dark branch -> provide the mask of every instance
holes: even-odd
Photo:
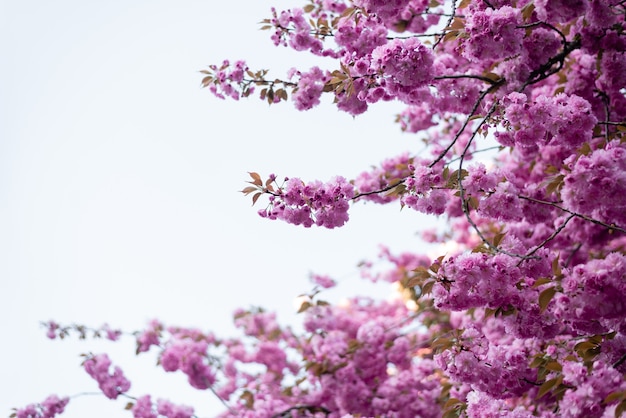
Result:
[[[617,368],[618,367],[626,361],[626,353],[625,353],[614,363],[612,364],[613,368]]]
[[[332,412],[328,409],[322,406],[304,405],[297,405],[275,414],[271,418],[287,417],[291,416],[290,411],[296,411],[300,412],[302,411],[306,411],[314,413],[321,412],[327,415]]]
[[[536,199],[531,197],[520,195],[519,198],[536,203],[542,204],[554,207],[562,211],[570,214],[574,216],[592,223],[608,228],[608,229],[626,233],[626,229],[623,228],[614,224],[609,224],[595,219],[583,214],[578,213],[563,207],[558,204],[561,202],[557,202],[545,201],[540,199]]]
[[[487,90],[483,91],[474,104],[470,112],[467,116],[463,124],[457,132],[455,136],[451,142],[446,149],[441,152],[429,166],[431,168],[444,158],[446,154],[450,151],[464,131],[468,124],[471,119],[472,119],[483,100],[487,95],[494,91],[504,83],[506,79],[501,78]],[[483,119],[483,120],[479,126],[480,128],[486,119]],[[473,139],[477,131],[475,131],[472,136]],[[491,112],[495,111],[495,107]]]
[[[499,80],[494,80],[490,78],[484,76],[476,75],[464,74],[460,74],[462,75],[452,75],[438,76],[434,77],[435,80],[450,79],[457,79],[464,78],[477,79],[488,83],[492,85],[498,84]]]
[[[575,217],[575,216],[576,215],[572,214],[565,220],[565,222],[561,225],[547,238],[540,244],[538,245],[525,256],[529,257],[536,253],[539,249],[543,248],[546,244],[555,238],[566,226],[569,221]],[[520,260],[519,264],[518,262],[518,268],[519,266],[523,260]]]

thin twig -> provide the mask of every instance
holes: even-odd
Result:
[[[351,200],[355,200],[361,197],[380,193],[383,193],[392,189],[400,185],[400,184],[404,183],[404,181],[413,176],[409,176],[397,182],[387,186],[381,189],[368,192],[366,192],[360,193],[354,196]]]
[[[456,4],[456,0],[453,0],[452,5],[452,11],[447,22],[445,26],[445,28],[450,27],[451,24],[454,18],[455,18],[457,5]],[[441,41],[442,41],[446,34],[444,28],[444,32],[442,32],[436,40],[432,47],[433,51]]]
[[[270,418],[275,418],[286,417],[285,413],[286,414],[292,411],[300,411],[302,410],[312,412],[322,412],[327,416],[332,412],[326,408],[321,406],[305,405],[296,405],[285,410],[281,412],[275,414]]]
[[[487,152],[493,150],[501,150],[505,147],[501,145],[497,145],[497,146],[490,147],[478,150],[473,151],[468,153],[469,155],[473,155],[478,153]],[[461,158],[460,156],[449,160],[446,164],[448,165],[454,162],[459,160]]]
[[[626,233],[626,229],[623,228],[614,224],[608,224],[604,222],[598,220],[586,215],[575,212],[569,209],[563,207],[558,204],[560,202],[552,202],[534,198],[527,196],[519,195],[518,198],[522,199],[537,203],[551,206],[570,214],[574,216],[587,221],[613,230],[621,232]]]
[[[539,22],[534,22],[529,24],[516,26],[518,27],[516,28],[530,28],[541,25],[546,26],[554,31],[558,33],[562,40],[563,45],[567,44],[567,39],[565,35],[559,29],[552,25],[544,21],[537,21]]]
[[[610,119],[610,99],[608,95],[602,91],[599,91],[598,94],[601,98],[603,105],[604,103],[605,117],[605,139],[608,144],[610,137],[609,129],[609,125],[608,123]]]
[[[626,353],[625,353],[614,363],[613,363],[612,367],[615,368],[619,367],[622,364],[626,361]]]
[[[445,157],[445,156],[455,144],[458,140],[461,135],[464,131],[468,124],[475,114],[482,101],[487,95],[496,90],[503,84],[506,82],[505,78],[500,78],[497,82],[487,89],[482,92],[474,104],[470,112],[467,116],[463,124],[459,130],[458,130],[453,139],[446,149],[442,151],[434,161],[430,165],[429,163],[429,168],[434,167],[439,161]],[[487,120],[484,118],[477,128],[478,129]],[[491,111],[492,114],[495,110],[495,101]],[[473,132],[472,139],[477,132],[477,130]]]
[[[525,255],[530,256],[531,256],[536,253],[539,249],[543,248],[546,244],[555,238],[566,226],[569,221],[575,217],[575,215],[571,214],[565,221],[562,225],[561,225],[547,238],[528,253]],[[520,260],[517,265],[518,267],[520,266],[523,260]]]
[[[565,263],[564,262],[564,267],[568,267],[574,256],[579,250],[582,246],[582,243],[578,243],[568,257]]]
[[[236,413],[234,409],[226,402],[226,400],[221,397],[215,390],[212,386],[209,386],[209,389],[219,400],[228,410],[231,414],[236,415]]]
[[[251,85],[249,84],[262,85],[266,85],[272,87],[277,84],[281,84],[285,86],[286,87],[297,87],[298,84],[293,82],[276,79],[276,80],[254,79],[243,79],[241,84]]]
[[[538,257],[512,253],[497,247],[487,240],[471,217],[467,201],[465,199],[465,191],[462,182],[462,166],[466,155],[479,129],[495,111],[497,102],[495,100],[487,113],[483,118],[479,124],[473,131],[463,151],[460,156],[459,163],[459,167],[457,173],[457,180],[459,187],[459,191],[462,208],[465,215],[466,219],[486,246],[493,251],[511,256],[512,257],[524,259],[537,259]]]
[[[577,34],[572,42],[566,42],[563,47],[563,50],[558,54],[552,57],[544,64],[535,70],[531,72],[527,80],[518,90],[521,92],[528,86],[536,83],[560,71],[563,67],[565,58],[573,51],[581,47],[581,37]],[[559,65],[555,68],[553,68],[555,64]]]
[[[434,77],[434,80],[451,79],[457,79],[464,78],[477,79],[488,83],[492,85],[497,84],[499,80],[494,80],[490,78],[484,76],[467,74],[461,74],[459,75],[450,75],[438,76]]]

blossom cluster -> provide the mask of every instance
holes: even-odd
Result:
[[[562,282],[563,291],[555,297],[555,314],[562,322],[572,328],[571,332],[581,334],[592,332],[597,333],[607,333],[620,327],[626,314],[626,304],[621,296],[626,290],[626,283],[623,278],[626,274],[626,257],[618,253],[611,253],[601,260],[592,260],[585,264],[578,265],[565,275]]]
[[[316,225],[331,228],[342,226],[348,219],[349,200],[354,197],[354,187],[344,177],[336,177],[325,183],[317,181],[306,183],[297,178],[289,179],[279,193],[271,196],[269,208],[259,211],[260,216],[272,219],[281,219],[289,223],[309,227]]]
[[[359,267],[363,279],[394,286],[392,298],[353,297],[334,303],[320,299],[326,289],[343,285],[326,275],[313,275],[314,290],[299,298],[303,325],[299,331],[281,326],[274,313],[258,308],[236,310],[234,321],[242,336],[225,340],[195,329],[167,327],[155,319],[135,335],[138,354],[156,348],[163,371],[185,373],[190,387],[213,392],[226,407],[220,417],[464,417],[610,417],[626,412],[626,223],[626,65],[625,8],[622,1],[537,1],[312,0],[304,7],[278,12],[263,22],[275,44],[324,57],[335,69],[290,70],[288,81],[266,78],[267,71],[251,72],[243,61],[210,67],[202,83],[220,98],[249,96],[259,86],[259,96],[270,103],[286,101],[289,93],[298,111],[318,107],[324,94],[331,95],[338,109],[357,116],[376,103],[394,100],[404,105],[397,119],[402,129],[417,136],[423,144],[364,171],[351,180],[338,176],[325,183],[292,178],[279,185],[273,174],[264,182],[256,172],[243,193],[270,200],[260,216],[297,225],[336,228],[346,224],[351,202],[399,203],[401,207],[444,218],[444,225],[421,234],[436,247],[431,255],[418,251],[395,254],[384,246],[377,262],[366,261]],[[131,384],[104,354],[86,358],[85,369],[110,399],[128,391]],[[190,418],[194,409],[144,395],[130,407],[135,418]],[[62,411],[66,401],[53,398],[47,403],[18,410],[18,417],[53,416]],[[92,334],[83,327],[64,327],[49,321],[47,328],[49,338]],[[111,341],[123,334],[102,329]]]
[[[79,325],[63,326],[63,327],[54,321],[49,321],[43,324],[47,329],[46,336],[50,339],[55,339],[58,337],[62,339],[66,337],[72,331],[78,332],[82,338],[86,338],[88,334],[92,334],[94,338],[98,338],[103,337],[111,341],[116,341],[122,336],[122,331],[118,329],[112,329],[108,324],[104,324],[99,328],[89,328]]]
[[[371,55],[371,68],[375,71],[379,71],[387,76],[394,83],[400,86],[408,88],[423,87],[433,79],[433,63],[434,61],[431,50],[429,49],[417,39],[411,38],[406,40],[401,40],[397,39],[374,49]]]
[[[323,45],[322,41],[311,34],[312,28],[304,12],[300,7],[278,13],[274,7],[272,10],[273,18],[264,20],[264,23],[269,23],[274,30],[271,38],[275,45],[281,45],[288,46],[297,51],[309,51],[314,54],[319,55],[323,55]]]
[[[134,418],[156,418],[160,417],[169,418],[191,418],[194,413],[194,409],[191,407],[183,405],[176,405],[164,399],[158,399],[156,403],[156,411],[152,401],[150,395],[144,395],[136,400],[131,409]]]
[[[387,190],[403,183],[403,181],[411,176],[414,170],[413,163],[415,159],[407,153],[404,153],[395,157],[386,159],[381,163],[379,167],[374,167],[370,170],[362,172],[356,176],[353,182],[359,199],[368,200],[378,203],[387,203],[397,199],[397,195],[381,193],[377,192],[383,190]]]
[[[121,369],[116,365],[111,373],[110,369],[112,364],[107,354],[102,353],[90,356],[84,361],[83,366],[85,370],[92,378],[98,382],[98,385],[103,394],[110,399],[115,399],[121,394],[127,392],[130,388],[130,381],[124,375]]]
[[[429,3],[424,0],[412,0],[408,1],[398,0],[391,1],[377,0],[357,0],[353,3],[369,13],[373,14],[381,19],[387,27],[392,28],[399,31],[422,32],[438,22],[438,16],[435,14],[431,15],[422,13],[427,9]]]
[[[370,14],[362,14],[359,19],[343,18],[338,21],[335,37],[335,42],[340,46],[344,48],[347,52],[355,54],[358,56],[365,56],[371,53],[373,49],[386,43],[387,29],[383,24],[380,18]]]
[[[587,155],[583,155],[571,164],[571,170],[565,175],[563,187],[561,193],[564,203],[570,208],[575,211],[590,215],[599,220],[620,225],[626,225],[626,148],[617,142],[611,142],[603,149],[596,150]]]
[[[64,412],[64,410],[69,401],[68,397],[60,398],[56,395],[49,395],[44,401],[39,404],[30,404],[23,408],[14,410],[16,411],[10,417],[21,418],[52,418]]]
[[[592,113],[590,104],[585,100],[577,96],[571,96],[561,93],[553,97],[539,96],[530,104],[526,95],[521,93],[510,93],[503,101],[507,121],[514,130],[514,145],[523,148],[529,148],[536,152],[540,146],[556,142],[563,152],[569,152],[592,139],[593,129],[598,120]],[[504,138],[501,133],[497,139]],[[509,143],[504,145],[513,145]]]
[[[515,9],[509,6],[504,6],[498,9],[488,8],[483,10],[479,9],[471,10],[466,23],[465,30],[468,38],[464,44],[464,55],[471,60],[481,61],[508,58],[520,53],[523,39],[523,31],[519,26],[521,22],[521,14],[519,9]]]
[[[206,354],[209,344],[205,341],[194,341],[188,338],[184,338],[177,340],[171,341],[161,353],[160,361],[161,365],[166,372],[172,372],[180,370],[188,376],[189,385],[197,389],[208,389],[215,381],[215,376],[213,370],[207,363]]]
[[[300,74],[300,78],[298,82],[298,88],[293,92],[292,97],[295,103],[295,107],[299,110],[307,110],[312,108],[320,103],[320,98],[322,94],[327,76],[318,67],[314,67],[308,72]]]
[[[244,97],[254,92],[254,86],[251,86],[247,83],[244,84],[244,78],[248,69],[246,63],[241,60],[236,61],[233,66],[228,60],[224,60],[221,66],[213,65],[209,67],[210,71],[202,71],[206,75],[202,81],[203,86],[208,86],[210,91],[217,97],[223,99],[227,97],[235,100],[239,99],[242,93],[234,86],[239,85],[245,85],[243,92]]]

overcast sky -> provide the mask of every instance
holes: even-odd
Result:
[[[103,324],[134,331],[156,316],[167,323],[232,334],[231,313],[238,306],[262,305],[277,311],[287,321],[295,321],[293,297],[312,288],[307,279],[309,272],[325,273],[341,280],[335,296],[355,294],[363,290],[355,265],[362,259],[375,257],[381,242],[395,250],[422,249],[415,232],[428,226],[428,220],[398,206],[355,205],[348,225],[338,230],[307,229],[261,219],[240,192],[249,172],[325,180],[339,173],[350,178],[386,157],[422,148],[417,137],[401,133],[392,120],[401,107],[386,103],[355,119],[336,110],[329,99],[317,109],[302,113],[285,104],[271,107],[255,98],[240,102],[220,101],[201,88],[199,70],[225,59],[247,59],[253,69],[270,68],[275,77],[283,77],[290,67],[330,66],[305,54],[272,46],[268,32],[259,31],[258,21],[268,16],[272,1],[246,0],[236,2],[176,1],[0,0],[0,305],[3,364],[0,380],[0,417],[8,416],[12,407],[43,400],[50,392],[65,395],[96,391],[96,384],[79,367],[79,353],[108,351],[133,382],[132,395],[151,393],[182,403],[192,403],[200,417],[211,417],[222,409],[209,393],[189,390],[182,375],[166,375],[154,367],[154,356],[135,359],[132,340],[115,344],[47,340],[38,322],[53,319],[62,323]],[[96,395],[73,398],[64,417],[124,417],[123,400],[116,404]],[[296,2],[279,1],[278,8],[300,5]]]

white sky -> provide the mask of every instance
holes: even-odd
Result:
[[[0,0],[0,325],[3,365],[0,380],[0,417],[10,415],[10,408],[42,400],[50,393],[65,395],[94,391],[97,385],[79,367],[81,352],[108,350],[133,382],[132,395],[151,393],[195,406],[199,416],[210,417],[222,410],[210,393],[190,390],[182,375],[166,375],[154,367],[154,356],[135,359],[132,340],[116,344],[47,340],[38,321],[54,319],[62,323],[108,324],[134,331],[156,316],[168,323],[231,333],[231,313],[237,306],[264,305],[293,322],[293,297],[310,289],[308,272],[326,273],[341,279],[340,293],[357,294],[364,286],[356,277],[357,262],[377,255],[379,242],[398,250],[422,248],[415,232],[433,222],[399,206],[356,205],[348,225],[338,230],[307,229],[261,219],[240,192],[249,171],[324,180],[341,173],[349,178],[386,157],[422,147],[416,136],[402,135],[392,119],[401,107],[383,104],[355,119],[327,103],[304,114],[285,104],[270,108],[257,98],[240,102],[220,101],[199,87],[202,67],[225,59],[246,58],[253,69],[268,68],[279,78],[292,66],[307,68],[319,62],[307,55],[272,46],[268,32],[258,31],[258,22],[268,16],[272,1],[244,0],[236,2],[136,0],[132,1]],[[125,400],[115,404],[101,397],[87,396],[72,400],[64,417],[131,416],[122,410]],[[300,5],[296,2],[275,1],[280,9]]]

